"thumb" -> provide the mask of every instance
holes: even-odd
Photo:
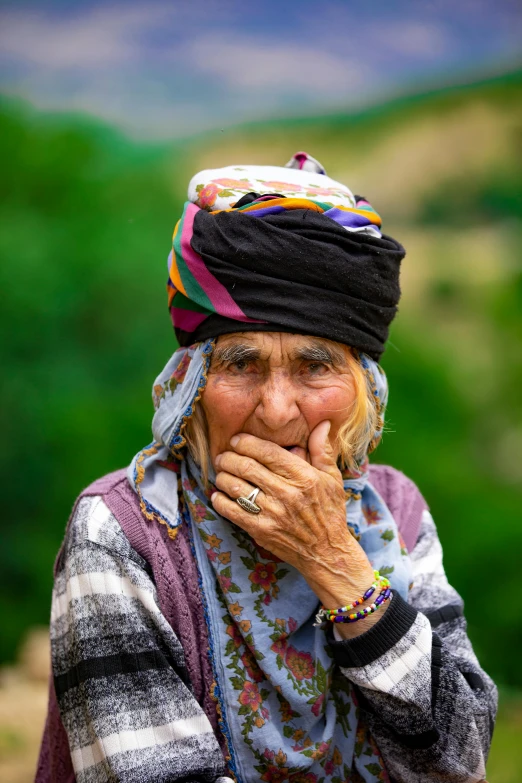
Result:
[[[331,422],[327,420],[321,422],[314,428],[309,437],[308,444],[308,450],[312,466],[321,471],[337,476],[339,472],[334,456],[332,447],[328,436],[331,428]]]

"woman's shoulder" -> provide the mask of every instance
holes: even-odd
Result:
[[[389,465],[379,464],[370,464],[369,469],[370,481],[375,488],[383,497],[387,503],[395,501],[396,504],[405,505],[415,504],[420,499],[422,499],[423,507],[429,508],[421,492],[414,481],[398,469]]]
[[[81,492],[76,501],[68,524],[61,552],[62,558],[72,552],[81,549],[103,548],[120,557],[142,560],[132,546],[121,519],[133,517],[135,513],[133,492],[128,483],[125,470],[119,470],[98,479]]]
[[[83,490],[78,497],[78,500],[90,496],[105,496],[116,489],[128,484],[127,473],[127,469],[120,469],[109,473],[96,479]]]
[[[388,465],[370,464],[370,482],[386,503],[395,519],[409,551],[413,549],[417,541],[424,512],[428,509],[428,505],[415,482],[399,470]]]

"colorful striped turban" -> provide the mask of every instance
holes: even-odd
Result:
[[[298,153],[287,165],[291,168],[248,166],[202,172],[191,181],[183,214],[175,229],[169,263],[168,302],[177,337],[182,346],[227,333],[245,331],[281,331],[325,337],[354,347],[379,360],[400,298],[399,269],[405,251],[397,241],[380,233],[381,219],[365,199],[352,195],[348,188],[327,177],[319,163],[304,153]]]

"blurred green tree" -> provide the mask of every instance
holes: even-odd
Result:
[[[166,260],[170,237],[190,174],[220,156],[273,160],[273,149],[308,148],[321,159],[338,161],[334,177],[357,162],[360,180],[371,179],[373,161],[391,231],[411,246],[415,283],[406,282],[404,303],[383,362],[391,385],[387,433],[374,458],[402,469],[418,483],[433,511],[442,539],[449,578],[465,598],[472,639],[487,670],[500,682],[522,686],[522,673],[503,652],[522,643],[522,617],[516,609],[517,560],[522,544],[522,408],[520,391],[522,379],[522,280],[519,177],[509,146],[504,145],[486,165],[480,149],[466,170],[415,182],[388,149],[406,150],[414,132],[449,133],[458,114],[485,107],[482,117],[502,117],[508,138],[519,138],[521,76],[459,93],[437,94],[363,115],[247,128],[216,140],[208,135],[175,145],[134,144],[106,127],[86,120],[40,114],[12,102],[0,103],[0,134],[4,156],[0,195],[1,357],[4,377],[0,392],[0,425],[4,438],[0,466],[4,480],[3,545],[0,549],[0,609],[3,619],[0,660],[10,660],[25,626],[47,622],[54,560],[75,495],[95,477],[128,464],[134,453],[150,439],[149,387],[175,346],[165,306]],[[402,172],[411,179],[399,198],[386,196],[385,183]]]

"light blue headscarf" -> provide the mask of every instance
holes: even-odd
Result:
[[[205,386],[213,340],[193,347],[178,349],[155,382],[153,392],[156,410],[153,422],[154,443],[137,454],[129,469],[129,478],[140,498],[143,513],[167,526],[172,539],[181,523],[189,525],[199,572],[210,643],[210,651],[224,732],[230,753],[229,770],[242,783],[291,780],[295,783],[312,783],[349,779],[355,769],[365,782],[388,780],[381,758],[366,728],[360,724],[352,684],[334,666],[323,630],[312,625],[320,602],[299,572],[257,545],[250,536],[214,511],[199,468],[187,453],[183,431]],[[396,523],[383,500],[369,482],[366,462],[359,475],[345,478],[347,524],[355,534],[373,567],[389,577],[393,590],[406,598],[411,577],[410,559],[401,543]],[[386,376],[373,360],[361,354],[360,361],[371,382],[380,415],[379,431],[375,434],[374,445],[381,436],[387,393]],[[178,474],[181,478],[183,503],[178,494]]]

